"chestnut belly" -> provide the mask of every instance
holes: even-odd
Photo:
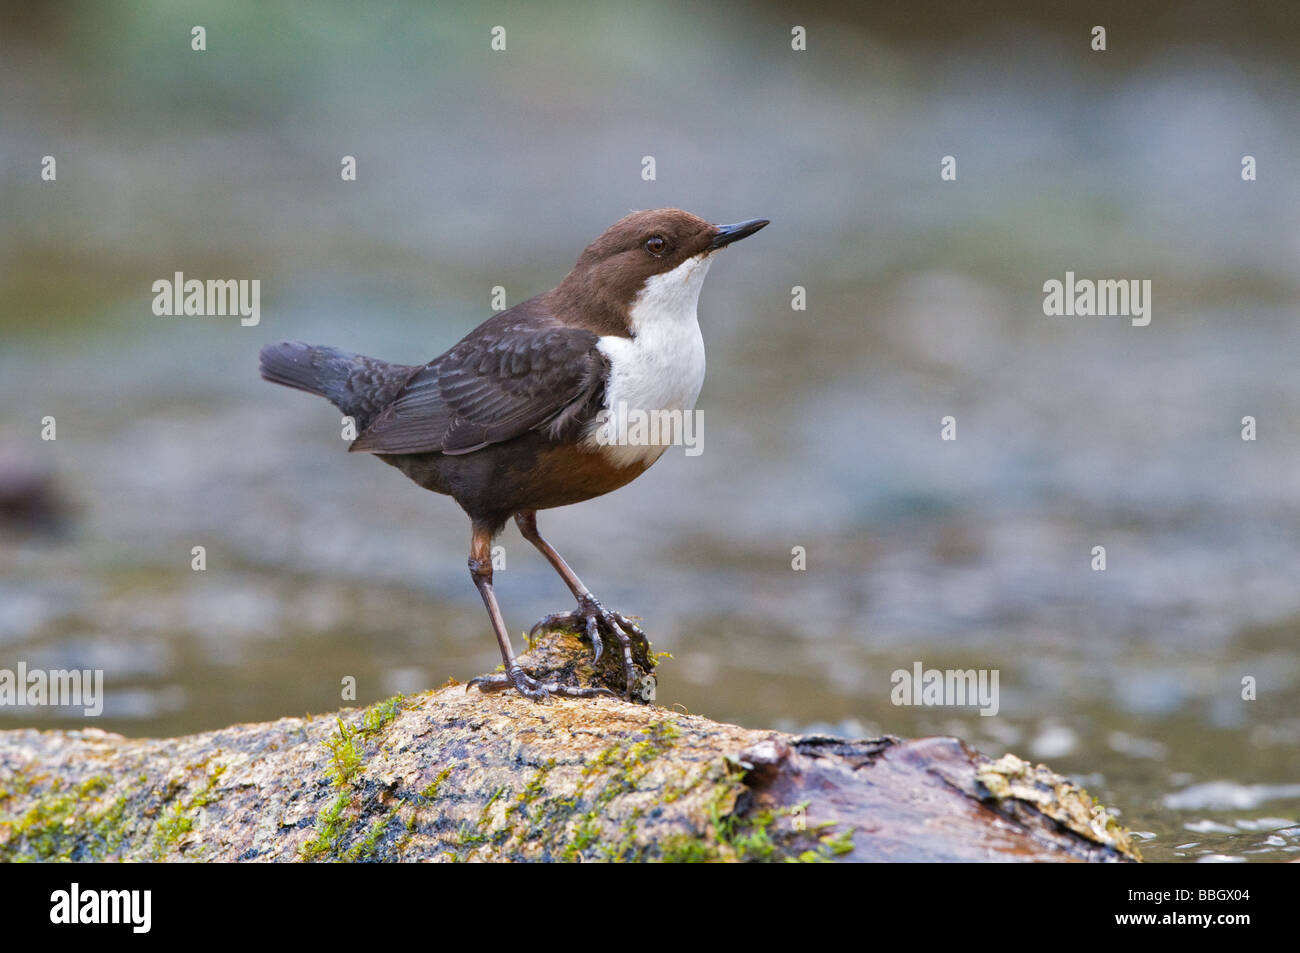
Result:
[[[476,522],[500,523],[522,510],[546,509],[572,504],[611,492],[639,476],[653,461],[644,459],[627,466],[615,466],[602,450],[585,448],[572,441],[557,441],[535,431],[517,438],[462,455],[435,453],[379,455],[385,462],[402,470],[409,478],[426,489],[452,496]]]

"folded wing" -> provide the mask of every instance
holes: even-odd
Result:
[[[416,373],[407,382],[394,401],[379,413],[349,449],[377,453],[468,453],[546,426],[558,430],[577,416],[603,391],[609,362],[597,348],[598,337],[589,331],[559,326],[535,328],[505,325],[493,329],[489,323]]]

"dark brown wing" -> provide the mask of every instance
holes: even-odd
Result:
[[[559,426],[586,406],[604,385],[608,370],[608,360],[596,348],[598,338],[593,332],[554,325],[535,327],[523,322],[488,322],[438,359],[416,372],[391,404],[382,411],[349,449],[379,453],[468,453],[547,425]]]

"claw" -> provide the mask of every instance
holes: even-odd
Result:
[[[526,674],[521,667],[515,666],[509,672],[478,676],[467,682],[466,689],[477,686],[482,693],[493,693],[513,688],[526,698],[539,703],[549,703],[552,695],[574,698],[587,698],[604,696],[616,697],[615,693],[604,687],[574,687],[562,685],[555,682],[541,683]]]
[[[503,681],[499,683],[495,682],[492,676],[479,676],[469,680],[464,687],[467,694],[471,688],[478,687],[481,692],[486,693],[502,690],[508,684]]]
[[[592,663],[593,667],[598,664],[603,653],[603,641],[600,636],[597,621],[595,616],[589,616],[586,621],[586,628],[587,634],[593,645],[593,658]]]
[[[529,639],[534,640],[540,630],[556,629],[565,630],[579,623],[582,617],[575,612],[565,612],[548,614],[537,621],[529,632]]]
[[[623,614],[605,609],[596,599],[588,597],[581,600],[577,610],[550,614],[539,620],[530,631],[529,638],[534,640],[540,630],[555,629],[585,633],[593,648],[592,665],[597,665],[603,656],[604,640],[601,633],[603,628],[606,637],[612,636],[622,648],[624,674],[626,686],[625,697],[632,698],[638,696],[639,675],[634,659],[634,643],[649,658],[650,643],[640,626]]]

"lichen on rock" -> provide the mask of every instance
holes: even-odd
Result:
[[[563,699],[539,705],[509,692],[487,695],[452,683],[435,690],[326,715],[241,725],[176,739],[131,739],[97,730],[0,732],[0,860],[615,862],[1045,859],[1126,860],[1137,855],[1115,819],[1058,775],[1005,758],[993,763],[954,739],[837,739],[752,730],[617,698]],[[521,661],[531,672],[598,684],[623,673],[592,670],[589,649],[574,635],[547,632]]]

